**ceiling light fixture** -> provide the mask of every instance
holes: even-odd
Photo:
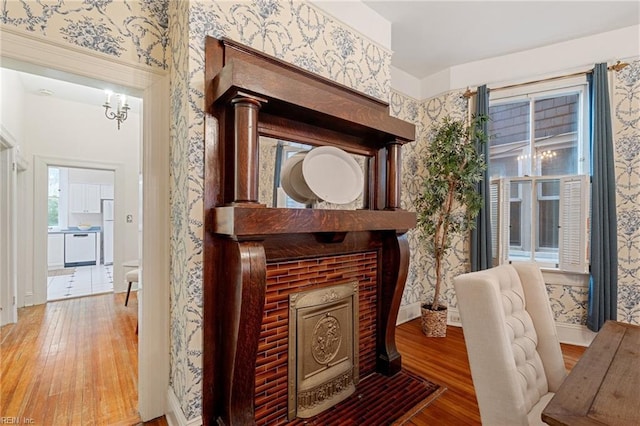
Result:
[[[129,107],[126,100],[126,95],[122,94],[115,94],[118,99],[117,104],[117,111],[112,111],[110,102],[113,92],[109,90],[106,90],[106,100],[103,106],[105,109],[105,115],[108,119],[117,121],[118,130],[120,130],[120,124],[127,119]]]

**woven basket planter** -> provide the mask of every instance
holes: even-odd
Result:
[[[437,309],[439,310],[432,310],[430,305],[421,305],[421,321],[423,334],[428,337],[446,337],[447,318],[448,308],[442,306]]]

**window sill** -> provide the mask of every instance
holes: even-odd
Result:
[[[588,287],[590,274],[586,273],[568,272],[552,269],[541,268],[544,280],[547,285],[559,285],[581,287]]]

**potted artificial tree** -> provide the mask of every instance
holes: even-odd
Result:
[[[451,246],[453,236],[471,229],[476,225],[474,221],[482,205],[482,198],[477,191],[477,183],[482,180],[483,173],[486,168],[485,157],[476,150],[476,140],[485,143],[486,137],[480,126],[487,118],[483,116],[475,117],[468,126],[464,121],[447,116],[440,122],[434,124],[429,135],[429,145],[424,159],[425,173],[420,194],[416,199],[417,227],[427,250],[434,257],[436,277],[434,294],[432,303],[422,303],[422,327],[424,334],[430,337],[444,337],[446,333],[447,304],[441,304],[440,295],[442,284],[444,258]]]

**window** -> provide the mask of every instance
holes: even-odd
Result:
[[[494,264],[517,261],[535,261],[543,267],[573,272],[588,272],[587,251],[588,197],[588,148],[586,84],[579,84],[545,91],[543,87],[529,87],[529,93],[510,94],[491,100],[489,111],[490,118],[489,125],[489,174],[491,178],[492,230]]]
[[[59,227],[60,225],[59,221],[60,193],[60,169],[56,167],[48,167],[48,227]]]

